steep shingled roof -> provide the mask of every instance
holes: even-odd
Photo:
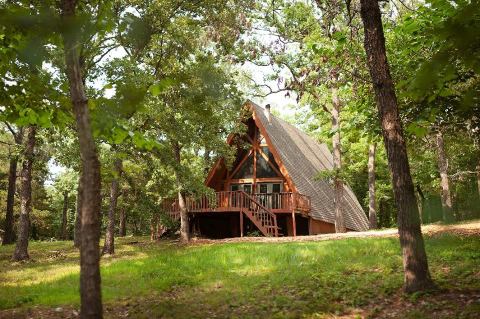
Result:
[[[315,178],[319,172],[332,169],[333,165],[333,157],[326,144],[320,144],[312,138],[292,125],[278,118],[271,114],[270,121],[266,117],[264,108],[261,107],[250,101],[247,103],[252,105],[256,120],[259,120],[266,131],[271,142],[281,158],[280,159],[299,193],[310,196],[311,198],[311,214],[312,218],[330,223],[335,223],[334,202],[334,193],[332,185],[324,180]],[[345,218],[346,227],[353,230],[363,231],[368,229],[368,221],[365,213],[349,186],[345,185],[344,190],[343,210]]]

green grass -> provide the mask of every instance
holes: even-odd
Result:
[[[126,238],[118,241],[116,257],[102,259],[102,289],[104,301],[120,309],[134,307],[139,317],[161,316],[172,317],[209,317],[212,313],[227,314],[231,317],[321,317],[327,314],[338,314],[371,306],[373,301],[380,301],[398,294],[403,282],[402,265],[398,239],[392,238],[374,238],[313,242],[269,243],[237,243],[204,245],[178,246],[171,242],[151,243],[145,238]],[[69,242],[33,242],[29,248],[33,261],[25,263],[11,263],[10,258],[13,247],[0,247],[0,309],[5,309],[40,305],[50,307],[65,305],[79,306],[78,284],[79,278],[78,254]],[[441,288],[467,291],[480,291],[479,267],[480,263],[480,238],[472,236],[462,237],[444,234],[425,239],[432,275]],[[62,251],[61,256],[53,256],[52,251]],[[138,239],[140,244],[127,244]],[[409,302],[418,302],[414,295]]]

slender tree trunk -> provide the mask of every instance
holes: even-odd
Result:
[[[341,105],[336,87],[332,87],[332,102],[333,106],[331,114],[332,116],[332,130],[335,132],[332,138],[333,146],[333,169],[335,173],[334,184],[334,201],[335,223],[335,231],[338,233],[342,233],[346,232],[346,228],[345,224],[344,215],[342,208],[343,194],[344,187],[341,179],[338,175],[341,169],[341,148],[340,125],[340,117]]]
[[[449,182],[448,177],[448,162],[445,151],[444,144],[444,140],[442,132],[439,130],[436,137],[437,146],[438,164],[439,171],[441,179],[441,199],[442,205],[443,221],[450,221],[452,216],[452,202]]]
[[[62,219],[61,234],[61,238],[62,240],[66,240],[68,239],[67,230],[67,222],[68,202],[69,192],[64,192],[63,208],[62,213]]]
[[[76,248],[80,248],[81,244],[81,223],[82,201],[82,191],[83,187],[82,174],[79,176],[77,192],[76,205],[76,214],[75,218],[74,235],[74,245]]]
[[[120,219],[119,232],[119,236],[121,237],[125,237],[126,235],[126,214],[125,207],[122,207],[120,211]]]
[[[397,215],[399,234],[403,255],[404,276],[405,292],[411,292],[425,290],[434,286],[430,276],[423,238],[420,225],[420,221],[413,183],[410,173],[407,152],[400,119],[394,85],[391,77],[385,49],[385,41],[380,10],[377,0],[361,0],[361,14],[365,32],[364,44],[371,77],[373,83],[382,131],[392,178],[394,195],[398,211]]]
[[[14,222],[14,207],[16,184],[16,179],[18,159],[17,157],[10,158],[9,171],[8,182],[7,201],[4,236],[2,241],[2,245],[11,244],[15,242],[15,237],[13,228]]]
[[[477,170],[477,188],[479,197],[480,199],[480,159],[479,162],[476,168]]]
[[[64,44],[66,72],[70,89],[70,95],[76,120],[77,131],[82,162],[82,188],[81,211],[81,235],[80,258],[80,290],[81,304],[80,315],[81,319],[90,318],[102,318],[101,280],[99,264],[100,258],[99,246],[100,232],[101,188],[100,164],[91,128],[87,97],[83,83],[78,50],[79,46],[78,35],[79,30],[75,25],[76,0],[61,0],[63,24],[65,31],[62,35]]]
[[[211,167],[212,166],[210,162],[211,158],[211,152],[207,148],[205,149],[204,158],[205,165],[204,169],[204,173],[206,176],[209,172]]]
[[[116,159],[114,164],[115,176],[111,183],[110,200],[108,218],[108,222],[105,241],[103,249],[102,254],[114,254],[114,243],[115,221],[115,213],[117,205],[117,201],[119,194],[119,180],[121,176],[122,172],[122,159]]]
[[[368,175],[369,197],[369,215],[370,229],[374,229],[378,228],[377,223],[376,203],[375,184],[375,162],[376,144],[374,143],[369,146],[368,169]]]
[[[153,241],[157,239],[157,233],[156,231],[158,223],[158,218],[157,214],[153,214],[150,221],[150,240]]]
[[[16,185],[17,175],[18,157],[14,155],[10,160],[8,181],[7,202],[5,224],[5,231],[2,243],[2,245],[11,244],[15,243],[14,222],[14,209],[15,199]],[[23,128],[19,128],[17,132],[12,131],[13,136],[16,144],[21,145],[23,141]]]
[[[180,237],[181,241],[185,243],[189,241],[189,225],[188,214],[183,193],[182,192],[182,185],[179,172],[175,169],[175,174],[178,191],[178,195],[180,215]],[[180,146],[178,142],[173,142],[172,145],[175,159],[178,166],[181,164],[181,159]]]
[[[24,143],[24,153],[22,165],[21,176],[20,199],[20,215],[18,227],[18,236],[14,253],[12,258],[14,261],[29,260],[28,247],[30,221],[30,217],[32,202],[31,204],[32,194],[32,170],[34,158],[34,151],[36,140],[36,126],[29,126],[26,131],[27,137]]]
[[[421,188],[420,184],[417,183],[416,187],[417,191],[418,194],[420,198],[419,213],[421,220],[422,223],[427,223],[428,221],[428,219],[426,207],[426,201],[425,196]]]

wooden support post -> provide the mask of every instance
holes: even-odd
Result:
[[[240,236],[243,237],[243,213],[244,212],[240,211]]]
[[[234,194],[239,195],[240,207],[240,236],[243,237],[243,216],[244,198],[243,193],[238,191]]]
[[[296,212],[292,211],[292,224],[293,236],[296,237],[296,226],[295,213]]]

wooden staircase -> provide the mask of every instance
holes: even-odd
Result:
[[[261,231],[264,236],[275,237],[279,237],[279,228],[277,222],[276,215],[262,205],[254,198],[248,194],[240,190],[241,198],[241,207],[240,211],[249,218],[252,223]]]

